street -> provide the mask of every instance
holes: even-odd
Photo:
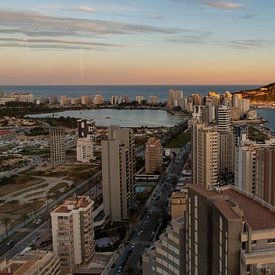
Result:
[[[181,149],[173,163],[169,167],[165,178],[161,182],[158,188],[150,202],[144,215],[137,225],[134,233],[130,241],[126,247],[122,255],[118,258],[116,267],[113,272],[113,274],[127,274],[128,271],[130,275],[131,274],[142,274],[140,262],[141,262],[141,258],[145,248],[150,246],[156,239],[157,230],[163,217],[163,215],[166,210],[168,205],[168,201],[174,186],[176,185],[175,179],[180,176],[184,165],[189,153],[190,149],[190,144],[188,144]]]

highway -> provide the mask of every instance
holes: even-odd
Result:
[[[91,177],[87,179],[76,185],[76,188],[75,188],[71,190],[67,193],[65,193],[59,197],[58,202],[55,200],[48,204],[47,206],[43,207],[37,211],[36,215],[31,215],[25,222],[26,224],[30,224],[31,227],[35,226],[31,223],[39,216],[41,216],[45,214],[52,209],[58,204],[62,202],[68,197],[72,196],[75,192],[79,191],[82,187],[89,183],[93,181],[98,181],[101,177],[101,171],[99,171]],[[27,244],[24,248],[25,242],[24,245],[20,241],[20,239],[18,239],[15,233],[16,233],[21,230],[25,230],[24,226],[24,222],[23,222],[10,229],[9,232],[9,236],[14,235],[13,241],[14,240],[16,244],[12,247],[7,246],[5,242],[2,243],[0,247],[0,255],[2,255],[7,252],[6,251],[10,250],[13,251],[17,251],[17,250],[22,251],[22,249],[20,250],[19,247],[23,247],[23,249],[28,246],[31,242],[25,244]],[[0,241],[2,241],[6,238],[6,234],[4,234],[0,236]],[[27,238],[30,234],[30,240],[32,239],[31,236],[34,238],[36,237],[33,230],[33,232],[28,235]],[[41,225],[38,227],[41,228]],[[27,226],[26,230],[29,227]],[[11,252],[11,254],[15,254]],[[31,229],[34,230],[34,228]]]
[[[157,229],[160,225],[161,219],[163,215],[163,211],[167,210],[168,200],[180,174],[181,174],[183,167],[190,151],[190,144],[188,144],[180,150],[180,151],[172,164],[168,167],[166,176],[160,183],[158,188],[150,201],[145,214],[136,226],[136,229],[130,241],[126,247],[122,255],[118,258],[116,266],[112,274],[127,274],[127,271],[133,274],[142,274],[141,266],[140,264],[142,255],[146,247],[149,247],[156,239]]]

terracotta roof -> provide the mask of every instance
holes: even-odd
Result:
[[[202,185],[196,184],[188,184],[187,187],[189,189],[193,189],[194,191],[199,193],[206,197],[213,197],[221,195],[216,191],[208,190],[201,186]]]
[[[233,189],[229,188],[230,189],[223,190],[222,194],[230,196],[230,198],[237,202],[239,204],[239,208],[243,211],[244,211],[244,218],[253,230],[275,229],[275,212],[272,211],[258,202],[239,192]]]
[[[233,205],[232,202],[231,202],[227,200],[218,200],[214,202],[214,204],[219,210],[228,220],[239,219],[241,218],[233,211],[232,207],[234,207],[234,203]]]

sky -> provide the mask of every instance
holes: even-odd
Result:
[[[230,1],[216,0],[69,0],[58,1],[10,0],[0,0],[0,85],[60,84],[117,84],[178,84],[182,85],[225,84],[267,84],[275,81],[275,0],[234,0]]]

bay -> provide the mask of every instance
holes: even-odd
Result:
[[[122,127],[139,127],[143,126],[152,127],[160,127],[162,126],[167,127],[171,127],[183,121],[186,117],[182,116],[172,115],[166,111],[160,110],[126,110],[104,109],[93,109],[91,110],[78,110],[59,112],[54,114],[54,117],[71,117],[87,119],[94,119],[97,126],[101,126],[118,125]],[[28,115],[30,117],[42,118],[47,117],[53,117],[53,113],[45,113],[41,114]]]

